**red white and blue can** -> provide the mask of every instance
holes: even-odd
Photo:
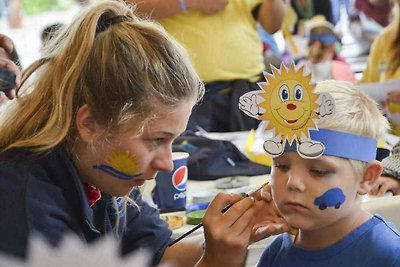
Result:
[[[173,171],[169,173],[163,172],[159,172],[156,177],[156,185],[152,193],[152,197],[154,202],[158,208],[161,212],[185,210],[186,202],[186,187],[188,176],[187,162],[189,154],[185,152],[173,152],[172,157],[174,165]]]

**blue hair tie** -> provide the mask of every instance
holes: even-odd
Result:
[[[337,37],[334,35],[330,35],[332,34],[326,35],[313,34],[309,36],[309,40],[312,41],[320,41],[327,44],[332,44],[338,41]]]

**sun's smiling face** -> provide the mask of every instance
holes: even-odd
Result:
[[[288,80],[281,83],[273,89],[273,92],[271,92],[270,105],[272,114],[276,121],[283,126],[288,128],[295,129],[302,128],[306,123],[309,118],[311,112],[311,108],[309,95],[307,90],[304,89],[303,85],[299,84],[297,80]]]
[[[269,83],[261,83],[260,86],[264,91],[261,95],[265,101],[260,104],[266,111],[260,119],[269,121],[267,130],[274,130],[276,135],[282,134],[282,140],[287,138],[290,144],[296,138],[301,138],[302,133],[309,138],[308,129],[317,129],[313,119],[319,118],[315,111],[319,107],[316,102],[318,95],[312,92],[316,85],[310,83],[311,75],[303,76],[303,67],[296,71],[293,64],[288,70],[282,65],[280,71],[273,68],[273,75],[265,77]]]

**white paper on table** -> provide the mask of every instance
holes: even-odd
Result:
[[[383,82],[371,83],[363,83],[359,85],[362,91],[368,95],[376,101],[381,103],[386,101],[388,93],[396,90],[400,90],[400,79],[394,79],[396,80],[391,80]]]

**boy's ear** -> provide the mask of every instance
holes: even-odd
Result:
[[[76,125],[79,137],[81,138],[81,140],[87,143],[91,143],[98,137],[100,133],[101,127],[96,121],[92,115],[90,110],[87,104],[81,106],[78,110],[76,117]]]
[[[366,170],[360,182],[359,187],[358,194],[363,195],[368,193],[372,188],[376,181],[380,176],[382,172],[383,168],[381,163],[380,162],[376,160],[371,160],[373,161],[368,162],[366,168]]]

